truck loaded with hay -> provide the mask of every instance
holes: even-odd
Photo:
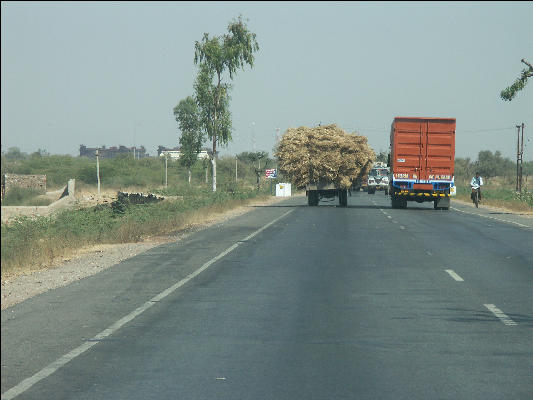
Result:
[[[347,207],[348,190],[353,183],[369,172],[375,157],[375,153],[368,145],[366,137],[356,134],[350,134],[334,124],[328,126],[289,128],[282,137],[275,154],[278,159],[278,168],[285,178],[300,190],[305,188],[309,206],[317,206],[321,198],[333,198],[338,197],[340,206]]]

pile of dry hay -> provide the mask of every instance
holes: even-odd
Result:
[[[305,127],[289,128],[285,133],[280,141],[275,155],[278,159],[278,167],[281,173],[294,185],[299,188],[304,188],[307,183],[320,181],[333,182],[341,188],[348,188],[359,177],[368,173],[375,158],[375,152],[368,146],[367,137],[355,134],[348,134],[342,129],[334,124],[312,128]]]

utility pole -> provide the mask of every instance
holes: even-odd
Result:
[[[517,131],[517,165],[516,188],[516,192],[522,193],[522,177],[523,157],[523,153],[524,145],[523,141],[524,129],[524,122],[520,125],[516,125]],[[520,138],[520,128],[523,131]]]
[[[253,122],[251,123],[252,127],[252,149],[255,154],[256,137],[255,139],[255,122]]]
[[[522,123],[521,126],[522,133],[521,134],[521,141],[520,160],[520,171],[519,188],[521,194],[522,192],[522,178],[523,162],[524,142],[524,123]]]
[[[97,186],[98,196],[99,198],[101,193],[100,188],[100,182],[99,165],[99,153],[98,148],[95,152],[96,158],[97,176]]]
[[[165,188],[169,187],[168,186],[168,178],[167,167],[168,157],[168,153],[165,153]]]
[[[520,144],[520,125],[516,125],[517,131],[517,152],[516,171],[516,192],[518,192],[519,178],[519,164]]]
[[[237,154],[235,157],[235,182],[237,182],[238,176],[238,165],[237,163],[238,159],[237,158]]]

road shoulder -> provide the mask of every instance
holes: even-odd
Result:
[[[475,208],[475,206],[469,202],[457,199],[453,199],[451,209],[463,213],[474,215],[492,220],[510,224],[527,229],[533,229],[533,212],[515,211],[503,208],[481,204],[479,208]]]
[[[206,221],[192,225],[171,235],[145,238],[142,242],[136,243],[112,244],[103,244],[95,246],[89,246],[78,251],[70,257],[63,257],[45,268],[2,279],[1,286],[1,311],[37,295],[75,282],[103,271],[131,258],[139,255],[153,248],[166,243],[179,242],[194,233],[222,222],[250,212],[254,206],[263,206],[278,203],[287,198],[273,197],[266,200],[253,200],[248,204],[211,217]]]

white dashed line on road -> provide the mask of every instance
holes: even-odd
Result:
[[[445,270],[455,281],[462,282],[465,280],[457,274],[457,273],[450,269],[446,270]]]
[[[493,304],[484,304],[485,307],[490,311],[498,318],[507,326],[515,326],[518,324],[510,318],[498,308]]]
[[[474,215],[485,218],[490,219],[496,220],[502,222],[510,223],[524,228],[530,228],[529,226],[516,222],[503,219],[485,215],[480,214],[466,211],[451,207],[453,210],[467,214]]]

